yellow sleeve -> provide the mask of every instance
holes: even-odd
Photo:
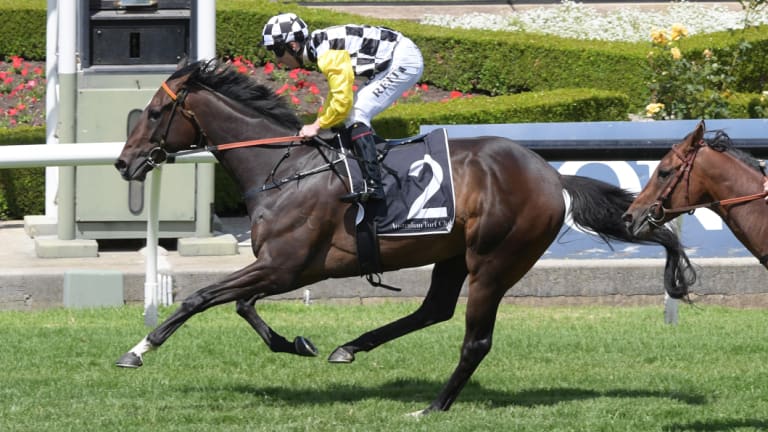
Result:
[[[329,128],[344,121],[352,108],[354,100],[353,90],[354,80],[354,74],[350,57],[348,52],[343,50],[328,50],[318,56],[317,64],[319,69],[326,77],[329,88],[321,113],[318,117],[320,128]]]

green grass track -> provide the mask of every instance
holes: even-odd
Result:
[[[37,312],[0,312],[0,431],[367,431],[743,431],[768,429],[768,317],[765,310],[683,306],[679,326],[664,325],[662,307],[526,307],[503,305],[499,311],[493,348],[449,412],[416,419],[405,414],[427,407],[456,365],[463,332],[463,306],[451,321],[411,334],[368,353],[358,353],[356,362],[346,365],[329,364],[324,359],[338,345],[417,308],[417,303],[390,303],[365,306],[268,302],[259,305],[260,313],[274,329],[290,339],[299,334],[310,338],[322,353],[317,359],[270,353],[250,327],[236,315],[233,306],[215,308],[193,318],[159,349],[146,355],[144,367],[134,370],[116,368],[113,362],[146,334],[140,307],[84,310],[59,309]]]

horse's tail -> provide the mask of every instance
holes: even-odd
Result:
[[[594,233],[610,245],[610,240],[641,244],[658,244],[664,247],[667,253],[664,276],[665,289],[669,296],[677,299],[688,298],[689,289],[696,280],[697,275],[676,233],[667,227],[654,230],[640,238],[630,233],[621,218],[635,198],[634,194],[626,190],[598,180],[586,177],[564,175],[563,186],[571,198],[570,214],[574,223],[581,228]]]

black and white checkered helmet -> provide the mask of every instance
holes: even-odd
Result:
[[[309,37],[308,27],[305,22],[296,15],[292,13],[284,13],[272,17],[268,21],[263,30],[263,43],[268,48],[278,44],[283,44],[294,41],[301,43]]]

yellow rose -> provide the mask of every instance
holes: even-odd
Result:
[[[709,49],[705,49],[703,52],[703,54],[704,58],[709,59],[713,56],[713,52]]]
[[[688,36],[688,31],[685,27],[680,24],[673,24],[671,30],[671,39],[674,40],[679,40],[680,38]]]
[[[665,105],[662,103],[651,103],[646,106],[646,115],[647,117],[651,117],[658,113],[659,112],[664,109]]]
[[[679,60],[682,56],[682,54],[679,48],[675,47],[674,47],[670,49],[670,53],[672,56],[674,60]]]
[[[651,39],[654,44],[661,45],[665,44],[667,42],[668,38],[665,31],[660,29],[654,29],[651,33]]]

